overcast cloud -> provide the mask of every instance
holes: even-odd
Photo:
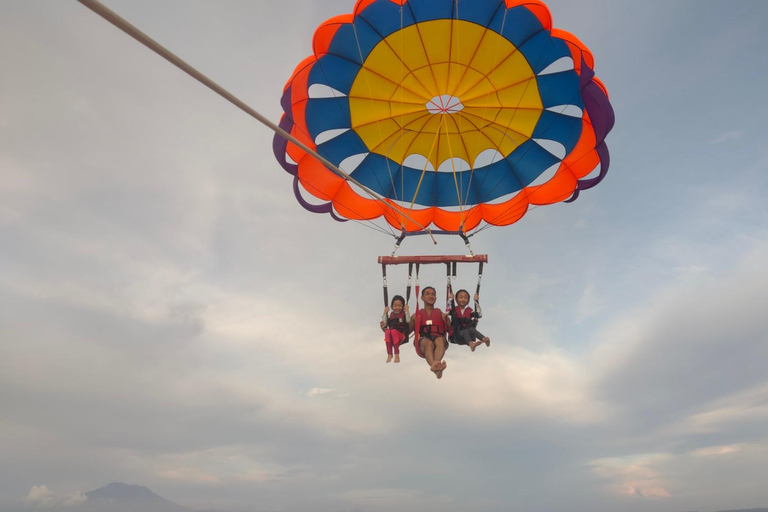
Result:
[[[607,180],[572,204],[537,209],[511,228],[487,230],[472,240],[475,251],[490,254],[483,285],[483,328],[494,340],[474,353],[451,347],[445,378],[437,382],[407,344],[401,365],[387,365],[378,322],[382,305],[377,255],[391,253],[393,240],[357,223],[338,224],[305,211],[292,199],[291,180],[273,159],[269,131],[75,2],[0,0],[0,389],[0,510],[83,507],[84,493],[115,481],[145,485],[171,501],[197,509],[284,511],[645,511],[676,512],[768,507],[768,262],[768,154],[765,1],[693,2],[550,1],[555,24],[577,34],[595,53],[597,75],[608,85],[618,122],[608,141],[613,163]],[[279,120],[281,88],[296,64],[310,53],[312,30],[325,19],[351,10],[352,0],[237,1],[109,0],[106,4],[271,119]],[[403,254],[463,253],[461,241],[405,241]],[[421,282],[443,286],[442,269],[424,270]],[[389,288],[404,289],[404,269],[394,269]],[[468,270],[456,284],[473,287],[475,270]]]

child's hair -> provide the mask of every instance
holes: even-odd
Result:
[[[403,308],[404,307],[406,303],[405,299],[401,296],[399,295],[395,295],[392,299],[390,305],[390,307],[394,307],[394,306],[395,301],[399,301],[403,304]]]
[[[468,302],[471,297],[468,291],[464,289],[460,289],[455,293],[455,297],[457,300],[460,293],[464,293],[468,295],[467,296]]]
[[[428,286],[423,288],[421,293],[422,297],[423,297],[426,291],[430,289],[434,291],[436,294],[436,292],[435,288],[431,286]]]

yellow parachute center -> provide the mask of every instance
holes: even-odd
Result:
[[[436,169],[449,158],[460,158],[473,165],[479,154],[493,148],[506,157],[531,136],[543,109],[534,72],[522,54],[504,37],[477,24],[460,20],[434,20],[413,25],[392,34],[378,44],[369,55],[358,74],[349,93],[352,127],[371,151],[383,155],[400,164],[411,154],[424,155]]]

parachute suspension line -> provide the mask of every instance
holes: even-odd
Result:
[[[405,133],[401,130],[398,136],[392,143],[388,149],[385,157],[389,160],[388,156],[394,148],[397,143],[401,140]],[[400,197],[398,194],[393,174],[389,171],[390,180],[392,188],[394,195],[394,200],[400,202]],[[405,227],[404,226],[402,215],[400,215],[398,219],[399,220],[401,229]],[[400,168],[400,173],[402,177],[402,170],[403,166],[401,163]]]
[[[462,202],[462,197],[461,192],[459,187],[459,183],[457,175],[453,153],[450,140],[450,136],[448,132],[447,120],[445,115],[443,115],[442,120],[445,127],[446,140],[448,146],[449,154],[451,161],[452,172],[456,189],[458,202],[461,215],[461,222],[463,225],[464,219],[464,214]]]
[[[400,194],[397,194],[396,188],[393,183],[393,188],[395,188],[395,196],[404,199],[405,195],[404,186],[404,168],[405,152],[403,152],[403,156],[400,163]],[[403,138],[405,129],[405,119],[403,105],[403,92],[400,90],[400,131],[399,140]],[[399,59],[400,67],[400,75],[402,78],[404,65],[402,56],[404,55],[404,37],[400,37],[400,54],[401,58]],[[400,8],[400,33],[403,34],[404,24],[403,6],[401,3]],[[401,218],[401,227],[403,223]]]
[[[392,230],[388,231],[370,220],[364,221],[360,221],[356,219],[347,219],[360,225],[378,232],[388,236],[394,236]]]
[[[157,54],[213,91],[285,139],[297,146],[303,151],[323,164],[339,176],[358,186],[373,200],[393,209],[385,199],[355,179],[350,175],[259,113],[229,92],[148,36],[97,0],[76,0]],[[423,229],[427,228],[408,216],[403,214],[406,219],[410,220]]]
[[[368,90],[368,94],[371,107],[374,105],[373,93],[368,74],[364,68],[364,58],[355,22],[356,18],[353,18],[352,27],[356,42],[361,65],[361,71],[365,72],[366,86]],[[393,174],[390,165],[390,159],[385,156],[385,161],[390,179],[393,186],[393,191],[396,193]],[[380,139],[384,141],[383,133],[380,122],[374,121],[378,130]],[[397,209],[393,209],[395,216],[400,223],[400,229],[404,227],[402,215],[397,215]]]
[[[511,206],[492,219],[491,222],[494,222],[507,216],[515,215],[524,208],[519,206]],[[477,234],[487,229],[494,227],[499,227],[494,224],[490,223],[472,232],[472,235]],[[533,211],[545,205],[543,204],[533,204],[525,208],[529,211]],[[591,155],[591,150],[573,162],[574,164]],[[574,193],[571,192],[561,198],[554,201],[555,203],[566,199]],[[536,191],[528,193],[528,197],[533,197],[536,193]],[[541,133],[546,133],[546,128],[545,130]]]
[[[342,115],[344,114],[344,108],[338,103],[344,98],[340,97],[335,97],[335,103]],[[318,68],[328,82],[329,81],[328,76],[323,66],[318,66],[317,70]],[[390,233],[384,233],[390,235],[394,237],[396,236],[388,222],[387,225]],[[374,173],[377,182],[382,189],[384,188],[378,178],[378,176]],[[370,161],[366,160],[364,163],[373,171]],[[368,150],[361,142],[360,144],[361,150],[366,151]],[[309,139],[309,134],[302,129],[302,131]],[[371,222],[373,225],[373,221],[368,221]],[[402,220],[401,222],[401,228],[402,226]]]
[[[464,206],[466,202],[463,191],[463,180],[457,184],[457,191],[459,195],[458,201],[460,208],[460,226],[459,231],[462,232],[466,218],[464,214]],[[467,150],[463,137],[461,137],[461,131],[459,123],[456,119],[452,119],[459,135],[459,139],[469,160],[470,153]],[[455,35],[456,45],[459,55],[462,55],[461,30],[457,30]],[[460,18],[459,13],[459,1],[455,0],[455,23],[452,19],[452,26],[459,27],[458,22]],[[456,65],[456,87],[459,86],[461,75],[460,65]],[[454,181],[457,182],[456,177],[455,168],[453,160],[453,155],[451,155],[452,163],[452,167],[454,167]],[[471,169],[472,163],[467,161]],[[450,150],[450,137],[449,140],[449,152]],[[454,50],[451,47],[451,52]],[[451,58],[451,62],[454,60]]]
[[[514,205],[508,208],[489,221],[489,224],[480,229],[473,232],[473,235],[478,233],[490,227],[495,227],[493,223],[500,219],[501,219],[510,215],[515,215],[524,208]],[[555,121],[553,119],[541,132],[542,135],[546,134]],[[583,155],[573,162],[574,164],[591,155],[591,151]],[[532,211],[544,205],[533,205],[524,207],[529,211]],[[531,192],[527,192],[529,199],[529,203],[538,190],[538,189]],[[530,151],[530,147],[520,156],[520,160]],[[499,186],[500,182],[492,188],[490,192],[492,192]],[[563,200],[572,195],[572,191],[568,195],[558,200]],[[570,100],[577,98],[579,94],[577,94]],[[560,112],[560,113],[564,112],[565,106]]]
[[[371,220],[361,221],[357,219],[347,219],[354,222],[389,236],[396,236],[391,227],[387,225],[389,232]],[[336,201],[340,204],[355,214],[362,217],[359,213],[350,207],[344,204],[339,201]],[[316,192],[320,193],[315,187],[308,183],[301,183],[305,188],[314,190]],[[367,222],[368,224],[363,223]]]
[[[514,109],[513,113],[508,122],[502,135],[510,140],[514,142],[514,140],[509,136],[509,132],[519,110],[519,107],[528,89],[533,81],[533,79],[528,79],[525,86],[518,99],[518,102]],[[517,207],[512,206],[490,221],[485,221],[490,224],[507,215],[508,211]],[[547,47],[543,47],[541,51],[534,67],[538,67],[539,64],[545,53]],[[493,192],[500,184],[503,180],[503,176],[491,190],[489,194]],[[530,146],[519,158],[518,161],[522,159],[530,150]],[[487,173],[480,185],[481,188],[488,177]],[[522,185],[522,181],[515,173],[515,176]],[[473,207],[473,210],[479,208],[480,204]],[[510,168],[514,174],[514,169],[511,165]],[[552,43],[551,38],[548,43],[550,46]],[[482,203],[486,198],[480,198]],[[542,133],[546,133],[546,128]],[[551,122],[547,129],[551,126]],[[528,41],[526,41],[521,44],[524,44]],[[505,14],[505,20],[506,18],[506,12]],[[534,37],[535,34],[530,37]],[[528,209],[527,205],[525,209]]]
[[[470,171],[470,177],[465,194],[464,189],[464,180],[460,180],[457,188],[459,189],[459,203],[462,208],[462,212],[459,231],[463,231],[464,224],[467,218],[466,213],[469,209],[469,196],[471,189],[471,183],[473,170],[472,169],[472,164],[468,161],[467,161]],[[463,137],[459,137],[462,148],[466,155],[470,155],[467,145]],[[455,124],[457,132],[461,134],[461,128],[458,120],[451,115],[450,120]]]
[[[495,50],[491,78],[495,75],[498,67],[499,54],[501,45],[501,38],[498,38]],[[493,124],[486,121],[486,116],[488,109],[488,102],[484,102],[483,112],[478,129],[478,133],[483,133],[482,129]],[[474,162],[470,162],[471,170],[469,184],[467,191],[467,200],[474,181],[474,177],[475,167]],[[504,6],[504,14],[502,20],[501,28],[499,33],[504,35],[506,20],[509,9]],[[482,140],[478,137],[473,154],[477,154]],[[498,146],[489,138],[492,145],[497,147],[497,154],[502,155],[500,145]],[[496,161],[497,156],[495,154],[489,165],[493,165]],[[469,209],[468,216],[469,216],[477,206]],[[484,121],[488,123],[484,127],[483,125]],[[482,188],[482,182],[479,188]],[[485,181],[486,176],[482,181]],[[485,38],[485,32],[483,36]]]
[[[408,211],[412,211],[426,172],[440,135],[442,125],[439,125],[429,153],[423,169],[412,200]]]
[[[501,153],[501,149],[489,138],[483,133],[482,129],[493,123],[487,123],[486,116],[488,108],[488,102],[484,102],[483,111],[478,124],[473,123],[465,113],[459,113],[461,119],[471,124],[476,128],[479,135],[484,135],[495,148]],[[469,197],[472,187],[475,169],[474,162],[468,162],[470,166],[470,177],[468,183],[468,187],[462,203],[469,204]],[[458,88],[471,68],[468,66],[462,75],[457,73],[457,79],[456,84],[450,95],[455,96]],[[494,64],[492,68],[495,74],[498,63],[501,40],[500,37],[497,42],[496,49],[493,60]],[[474,51],[473,59],[477,53],[489,29],[486,26],[486,30],[483,34]],[[503,34],[509,9],[504,8],[504,11],[500,33]],[[482,140],[479,136],[475,145],[474,152],[467,151],[467,154],[477,154]],[[456,12],[457,21],[459,17],[458,6],[458,0],[456,0],[455,8]],[[467,216],[475,209],[471,207],[468,211]],[[457,35],[457,46],[459,43],[460,35]],[[483,126],[484,122],[488,125]],[[463,181],[461,187],[463,190]]]

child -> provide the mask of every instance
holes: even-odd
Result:
[[[384,308],[381,325],[385,335],[385,340],[388,356],[386,362],[389,363],[393,360],[393,350],[394,352],[394,363],[400,363],[399,346],[405,340],[408,333],[408,326],[411,319],[409,312],[409,308],[402,296],[396,294],[391,301],[392,313],[389,315],[389,307]]]
[[[458,305],[457,307],[453,301],[454,297],[453,293],[449,295],[453,306],[451,312],[455,343],[469,346],[473,353],[477,346],[485,343],[489,348],[490,344],[490,338],[477,331],[476,327],[479,320],[482,316],[479,300],[479,295],[475,294],[474,298],[476,311],[471,308],[467,307],[469,300],[469,293],[462,289],[455,294],[455,298]]]

